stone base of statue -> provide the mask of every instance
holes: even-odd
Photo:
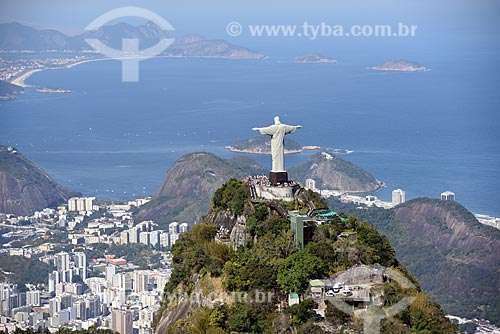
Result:
[[[275,172],[271,171],[269,174],[269,180],[273,186],[284,185],[282,184],[288,183],[288,175],[286,171],[284,172]]]

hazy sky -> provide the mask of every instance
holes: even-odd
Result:
[[[164,17],[178,30],[184,33],[189,32],[204,33],[222,38],[225,33],[225,23],[234,20],[249,24],[257,23],[288,24],[319,21],[361,24],[384,24],[392,21],[405,20],[412,21],[424,28],[426,24],[433,27],[457,29],[461,26],[468,29],[480,29],[487,26],[498,32],[500,17],[500,1],[496,0],[385,0],[381,1],[365,0],[322,0],[297,1],[283,0],[253,0],[249,1],[235,0],[190,0],[174,1],[88,0],[84,1],[52,0],[0,0],[0,18],[3,22],[17,21],[41,27],[52,27],[71,33],[80,32],[92,20],[109,10],[123,6],[137,6],[149,9]]]
[[[252,38],[246,34],[236,37],[231,37],[226,34],[226,25],[232,21],[238,21],[244,25],[255,24],[301,24],[306,21],[312,24],[319,24],[323,22],[333,25],[396,24],[402,22],[418,26],[417,37],[409,39],[396,38],[376,39],[376,47],[394,47],[401,51],[401,56],[405,56],[404,49],[411,55],[411,48],[442,48],[445,44],[466,46],[471,40],[488,43],[490,50],[498,51],[500,40],[500,0],[384,0],[380,1],[368,0],[315,0],[301,1],[279,0],[211,0],[154,1],[150,0],[135,1],[127,0],[89,0],[80,2],[64,0],[0,0],[0,22],[18,21],[39,28],[55,28],[69,34],[79,33],[94,19],[108,11],[123,6],[138,6],[151,10],[166,19],[176,30],[177,34],[197,33],[213,39],[225,39],[232,43],[246,46],[268,55],[278,48],[292,50],[296,48],[319,52],[342,49],[348,52],[366,52],[373,46],[359,39],[333,40],[324,39],[313,41],[305,39],[288,39]],[[129,18],[124,20],[133,23]]]

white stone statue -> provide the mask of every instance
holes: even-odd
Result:
[[[277,115],[274,119],[275,124],[262,128],[252,128],[252,130],[257,131],[264,135],[272,136],[271,143],[272,167],[272,172],[285,172],[284,165],[284,139],[285,135],[293,133],[298,129],[302,127],[301,125],[294,126],[282,124],[278,116]]]

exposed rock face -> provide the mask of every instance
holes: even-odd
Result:
[[[192,222],[199,219],[201,215],[206,213],[215,190],[232,177],[240,179],[248,175],[259,174],[266,174],[267,170],[252,160],[245,157],[238,157],[230,159],[222,159],[213,154],[204,152],[198,152],[185,155],[178,159],[166,174],[162,184],[151,202],[143,206],[139,214],[139,219],[152,219],[160,223],[167,223],[177,220]]]
[[[214,213],[210,213],[203,217],[203,222],[212,225],[218,226],[231,231],[241,218],[244,219],[243,215],[240,219],[237,214],[234,213],[229,210],[224,211],[217,211]]]
[[[25,215],[47,207],[54,207],[67,201],[70,197],[76,195],[58,184],[38,166],[11,147],[4,146],[0,146],[0,212],[16,214],[17,215]]]
[[[323,189],[337,190],[345,192],[368,192],[376,190],[382,186],[382,183],[369,173],[361,168],[348,161],[342,159],[328,152],[322,152],[314,155],[306,162],[296,167],[289,169],[290,178],[304,183],[307,178],[316,180],[317,186]]]

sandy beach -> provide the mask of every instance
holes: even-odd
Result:
[[[111,59],[109,58],[95,58],[93,59],[88,59],[80,60],[62,67],[50,68],[50,67],[38,69],[34,69],[24,73],[11,81],[10,82],[15,85],[25,88],[32,88],[33,86],[26,84],[25,81],[27,79],[32,75],[37,72],[43,71],[45,70],[49,70],[68,69],[81,64],[90,62],[106,60]]]
[[[42,69],[33,69],[35,70],[31,70],[25,73],[11,81],[12,84],[25,88],[28,88],[33,86],[31,86],[26,84],[23,82],[33,74],[37,72],[44,70]]]

